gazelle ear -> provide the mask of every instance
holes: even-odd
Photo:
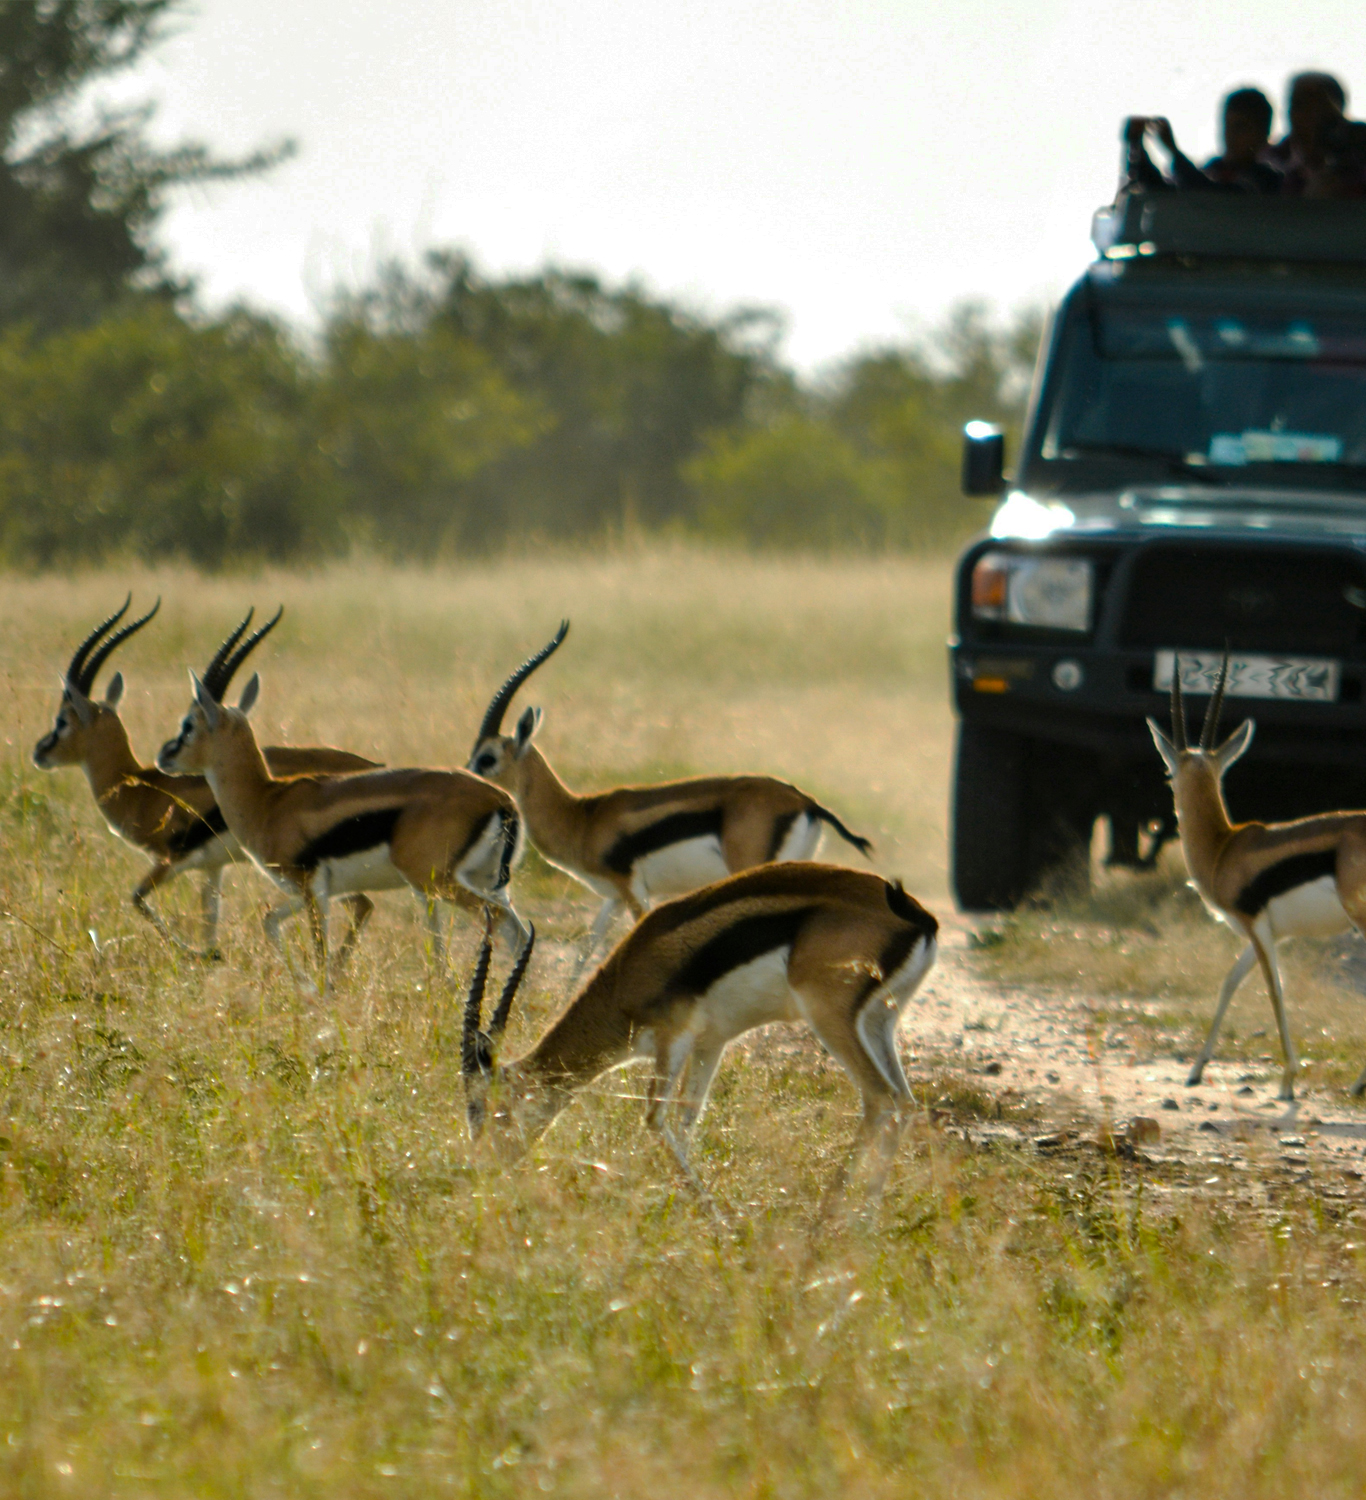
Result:
[[[1169,774],[1174,777],[1177,772],[1179,764],[1179,753],[1174,744],[1150,716],[1146,721],[1156,747],[1168,769]]]
[[[94,710],[91,701],[82,690],[66,680],[64,684],[64,695],[72,707],[78,720],[82,726],[89,726],[94,716]]]
[[[259,695],[260,683],[259,673],[254,673],[246,685],[239,700],[238,709],[245,715],[250,713]]]
[[[522,757],[539,727],[542,717],[542,710],[538,707],[525,710],[518,721],[514,737],[514,758],[518,760]]]
[[[1255,732],[1255,721],[1247,718],[1214,753],[1221,774],[1239,759],[1249,748]]]
[[[121,672],[116,672],[108,684],[105,697],[105,705],[110,708],[115,708],[121,699],[124,691],[124,682]]]
[[[221,712],[220,705],[196,674],[192,670],[190,674],[195,698],[205,715],[208,726],[211,731],[217,728]]]

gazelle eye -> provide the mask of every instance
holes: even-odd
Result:
[[[496,763],[496,758],[491,752],[487,752],[480,756],[477,765],[477,769],[482,772],[491,769]]]

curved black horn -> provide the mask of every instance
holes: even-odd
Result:
[[[1200,748],[1207,751],[1213,748],[1214,740],[1217,735],[1219,720],[1221,714],[1227,681],[1230,656],[1229,649],[1226,645],[1215,691],[1210,700],[1202,729]]]
[[[569,621],[565,618],[553,639],[546,645],[516,668],[499,689],[491,701],[480,727],[476,743],[485,738],[499,733],[506,710],[516,692],[525,680],[561,645],[569,630]]]
[[[105,640],[82,667],[78,684],[82,692],[89,696],[93,688],[97,672],[113,651],[125,640],[144,626],[158,613],[161,601],[159,596],[152,609],[142,617],[124,626]]]
[[[213,683],[207,677],[203,680],[215,698],[220,702],[235,673],[249,654],[259,643],[279,622],[283,614],[282,604],[274,616],[245,639],[229,657],[219,667]],[[250,621],[250,613],[242,628]]]
[[[77,649],[72,658],[66,674],[67,682],[81,690],[81,674],[85,656],[99,639],[121,619],[131,605],[131,590],[122,608],[100,624],[89,634]]]
[[[465,1004],[462,1032],[461,1053],[461,1074],[467,1081],[480,1071],[484,1058],[480,1043],[484,1040],[480,1028],[482,1004],[492,953],[491,921],[487,915],[485,931],[479,955]]]
[[[505,1030],[512,1005],[529,963],[535,941],[535,926],[530,924],[527,939],[506,982],[498,1004],[490,1020],[488,1035],[491,1042],[497,1042]]]
[[[203,673],[201,680],[217,700],[221,698],[221,689],[215,688],[216,683],[229,654],[249,625],[254,615],[254,606],[220,646]]]
[[[1188,748],[1186,734],[1185,712],[1180,683],[1180,652],[1174,652],[1171,685],[1171,714],[1174,746],[1178,752],[1185,752]]]

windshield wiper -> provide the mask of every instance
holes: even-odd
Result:
[[[1150,449],[1135,445],[1104,443],[1073,443],[1059,449],[1060,456],[1067,457],[1086,455],[1141,458],[1160,462],[1169,473],[1193,479],[1202,484],[1217,486],[1228,483],[1228,476],[1208,466],[1195,464],[1168,452]]]

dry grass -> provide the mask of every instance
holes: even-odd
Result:
[[[1357,1305],[1366,1295],[1350,1205],[1304,1187],[1188,1190],[1092,1157],[1055,1161],[922,1127],[904,1152],[880,1217],[812,1240],[813,1205],[853,1125],[854,1091],[804,1037],[768,1034],[722,1071],[698,1156],[742,1225],[732,1240],[671,1183],[645,1136],[629,1073],[593,1088],[523,1165],[507,1173],[472,1161],[462,1129],[452,991],[427,971],[409,905],[386,899],[350,983],[323,1009],[300,1002],[259,939],[259,889],[239,874],[226,902],[227,965],[206,972],[169,954],[125,909],[137,861],[112,846],[76,777],[34,772],[26,755],[51,718],[55,675],[84,626],[122,596],[124,577],[7,582],[0,607],[7,743],[0,789],[0,1493],[28,1496],[710,1495],[1356,1495],[1366,1454]],[[361,570],[212,582],[175,574],[129,580],[167,595],[162,619],[123,654],[135,739],[146,750],[167,733],[184,704],[183,666],[201,662],[246,600],[290,605],[286,627],[262,654],[264,734],[334,740],[393,759],[460,761],[491,685],[567,612],[576,634],[537,685],[547,749],[574,781],[757,765],[793,776],[879,839],[882,865],[942,906],[948,721],[942,677],[948,569],[929,562],[759,563],[662,550],[635,557],[425,574]],[[551,937],[533,970],[514,1045],[560,1004],[569,947],[591,906],[553,872],[529,869],[520,901]]]

